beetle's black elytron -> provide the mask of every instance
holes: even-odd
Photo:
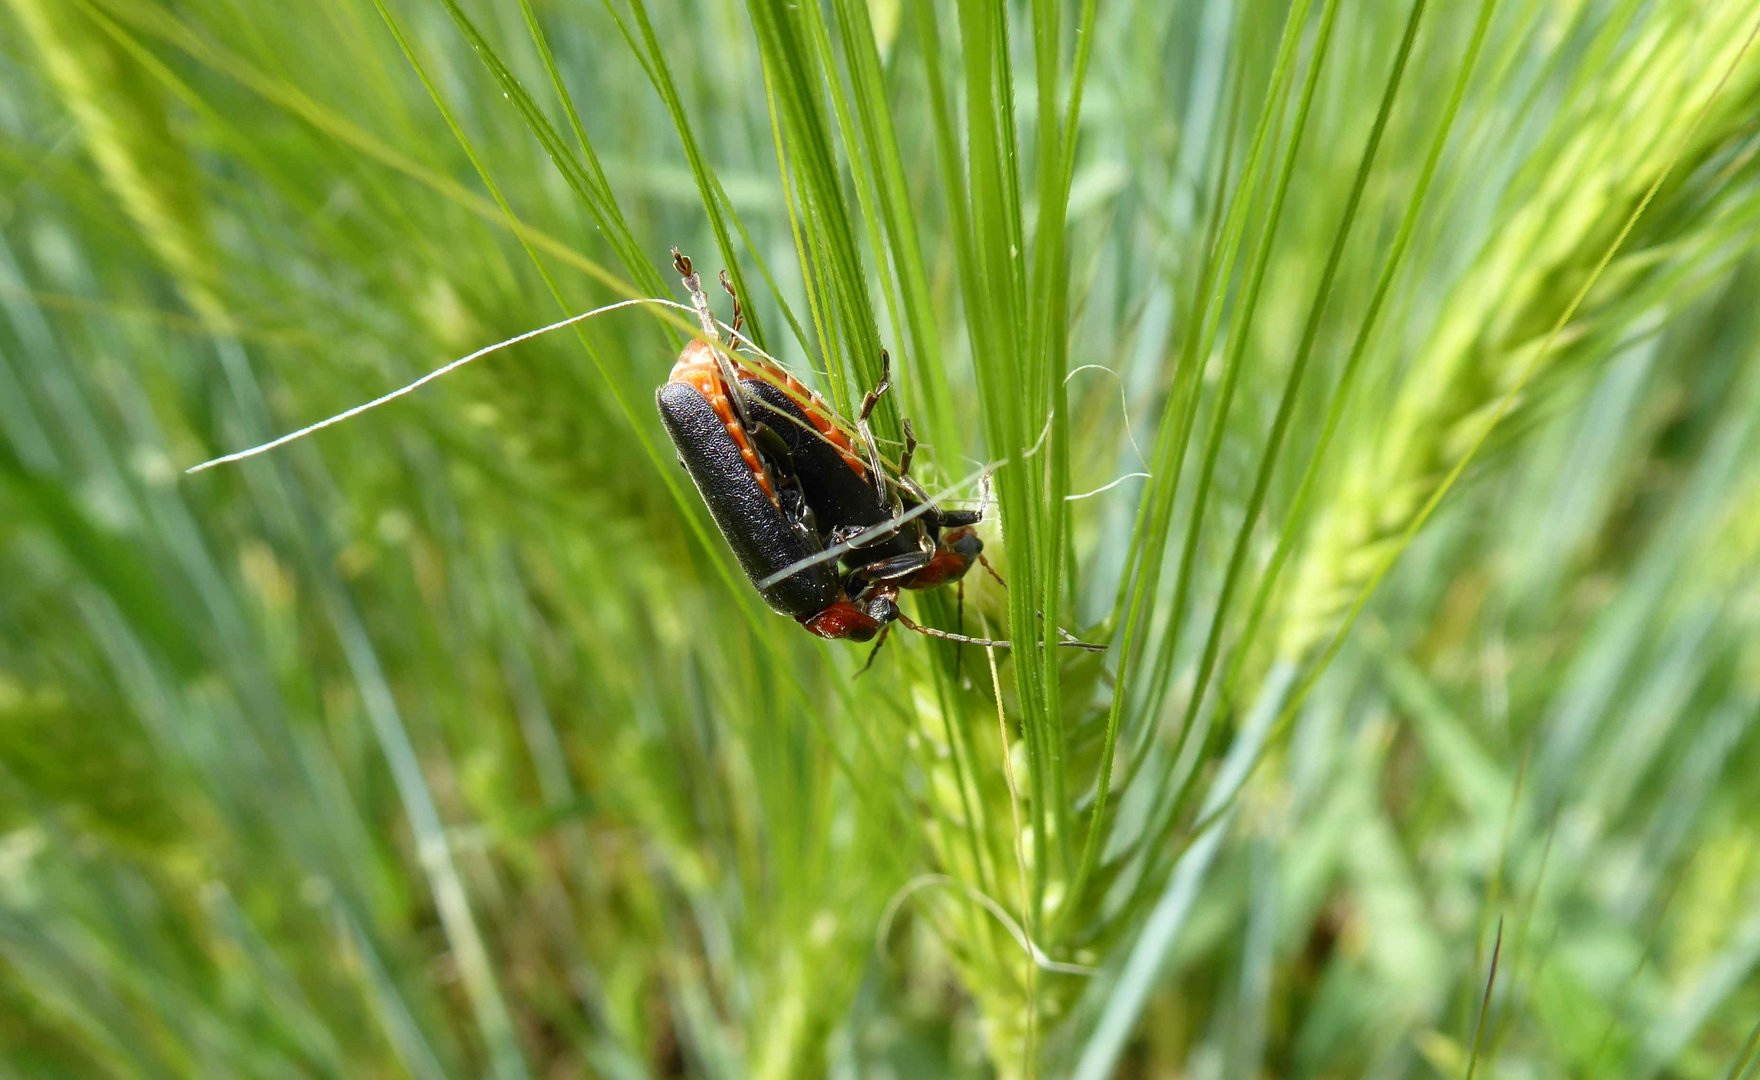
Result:
[[[689,259],[674,250],[674,264],[691,293],[704,333],[686,346],[656,398],[661,417],[683,464],[747,576],[770,606],[820,637],[869,641],[894,621],[933,636],[982,644],[1006,644],[917,626],[900,612],[896,599],[900,589],[928,589],[959,580],[979,558],[983,546],[974,529],[980,513],[939,509],[907,472],[916,443],[906,422],[904,450],[895,471],[884,461],[867,429],[868,414],[889,386],[889,371],[864,399],[854,434],[821,399],[779,367],[745,352],[735,364],[728,353],[740,345],[741,312],[735,296],[731,343],[724,347]]]

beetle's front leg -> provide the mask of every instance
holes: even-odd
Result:
[[[901,511],[898,501],[888,487],[887,478],[877,441],[872,433],[869,421],[870,415],[882,397],[891,387],[890,354],[883,348],[880,353],[882,369],[881,378],[874,388],[865,394],[858,412],[857,427],[865,449],[871,474],[881,503],[891,505],[893,515],[897,516]]]
[[[935,523],[942,528],[953,528],[975,526],[983,520],[982,512],[974,510],[958,510],[952,511],[940,510],[935,513]]]
[[[934,549],[915,551],[858,567],[849,573],[845,588],[852,593],[862,591],[871,585],[906,578],[920,571],[934,559]]]
[[[903,521],[895,519],[870,525],[848,524],[833,527],[828,534],[827,546],[843,545],[856,552],[890,542],[906,528],[916,526],[915,520]],[[918,551],[908,557],[932,558],[936,549],[935,541],[928,530],[917,527],[915,531]]]
[[[829,534],[829,545],[846,545],[852,549],[859,550],[890,541],[898,533],[898,525],[889,523],[883,527],[854,524],[846,524],[832,528]],[[872,531],[873,534],[858,542],[857,538]]]

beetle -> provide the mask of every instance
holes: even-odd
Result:
[[[690,259],[673,249],[672,255],[704,332],[686,345],[655,400],[679,458],[744,572],[768,604],[821,638],[869,641],[896,623],[923,634],[971,644],[1006,646],[1008,642],[950,633],[916,624],[898,609],[899,590],[933,588],[960,580],[981,557],[980,512],[942,509],[908,473],[917,442],[906,420],[904,447],[895,470],[883,459],[868,426],[870,414],[890,386],[890,359],[883,350],[881,383],[865,395],[853,430],[829,405],[779,366],[740,348],[743,317],[739,299],[725,273],[720,280],[734,301],[731,343],[724,344]]]

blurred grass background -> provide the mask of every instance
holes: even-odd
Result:
[[[0,35],[0,1075],[1752,1077],[1760,1062],[1760,671],[1760,62],[1752,6],[1735,0],[1563,0],[1022,3],[378,0],[5,0]],[[962,618],[1022,644],[999,656],[901,635],[857,681],[864,648],[813,641],[756,601],[675,465],[648,400],[685,338],[650,309],[611,314],[482,361],[409,399],[261,459],[188,478],[181,469],[343,409],[490,342],[624,296],[681,297],[665,252],[674,244],[738,279],[759,341],[848,410],[892,350],[900,382],[878,429],[914,419],[930,489],[987,511],[986,540],[1011,588],[973,576]],[[1104,659],[1056,650],[1039,628],[1054,622],[1112,647]],[[930,595],[917,617],[952,628],[954,599]]]

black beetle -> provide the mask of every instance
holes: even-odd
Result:
[[[740,347],[741,310],[736,294],[730,344],[724,346],[690,260],[674,249],[674,263],[692,297],[704,333],[687,345],[655,398],[664,424],[687,471],[748,578],[771,607],[820,637],[868,641],[895,621],[924,634],[968,643],[1007,646],[1002,642],[920,627],[901,613],[895,600],[900,589],[928,589],[959,580],[981,558],[982,544],[975,530],[979,512],[941,510],[907,473],[916,442],[907,421],[904,448],[896,471],[886,464],[868,430],[868,416],[889,385],[889,363],[883,351],[883,381],[864,397],[855,435],[824,401],[779,367],[746,352],[736,365],[731,354]],[[725,273],[721,284],[734,293]]]

